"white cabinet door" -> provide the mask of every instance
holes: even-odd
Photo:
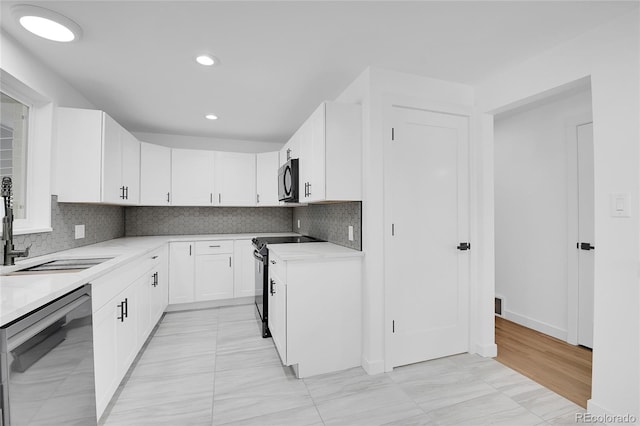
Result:
[[[124,201],[124,186],[122,182],[122,159],[123,155],[122,146],[122,137],[124,130],[118,123],[105,113],[102,113],[103,119],[102,161],[102,201],[109,203],[122,204]]]
[[[140,157],[140,204],[154,206],[170,205],[171,175],[171,149],[167,147],[141,142],[140,145],[141,150]]]
[[[225,299],[233,298],[234,289],[233,274],[233,256],[230,252],[229,254],[214,254],[200,255],[196,256],[195,273],[195,300],[199,301]]]
[[[137,317],[138,313],[137,297],[138,281],[130,286],[117,297],[116,311],[118,314],[116,324],[117,369],[119,378],[118,381],[122,378],[137,355],[138,349]]]
[[[215,166],[215,183],[216,193],[214,196],[214,204],[224,206],[254,206],[256,203],[256,154],[225,152],[215,152],[216,161]]]
[[[299,158],[301,146],[300,145],[300,134],[299,129],[283,147],[279,152],[279,166],[283,165],[291,158]]]
[[[117,373],[117,349],[116,344],[117,338],[116,329],[120,309],[115,302],[110,302],[93,314],[94,369],[95,379],[96,407],[98,418],[107,406],[113,393],[118,386],[120,379]]]
[[[153,292],[152,294],[154,279],[153,275],[151,272],[141,277],[134,283],[136,298],[136,308],[135,312],[137,324],[137,348],[139,349],[143,345],[155,324],[152,323],[151,313],[153,301]]]
[[[256,201],[258,206],[275,206],[279,205],[278,198],[278,186],[279,152],[268,152],[266,153],[258,153],[256,156],[256,177],[257,197]]]
[[[213,205],[214,183],[214,173],[215,153],[211,151],[176,149],[172,149],[171,160],[172,167],[171,180],[172,205],[195,205],[206,206]]]
[[[318,162],[313,157],[313,131],[311,117],[307,121],[305,121],[298,131],[300,138],[299,142],[300,146],[299,150],[300,154],[299,159],[299,184],[298,188],[299,200],[301,202],[309,202],[309,185],[313,179],[312,175],[314,167],[314,162]]]
[[[158,259],[157,267],[153,271],[152,277],[151,314],[151,321],[154,327],[156,323],[157,323],[168,304],[168,290],[169,280],[168,271],[169,273],[168,263],[167,246],[156,252]]]
[[[175,242],[170,244],[169,269],[170,278],[169,281],[169,303],[173,304],[178,303],[186,303],[194,301],[194,274],[195,260],[193,243],[189,242]]]
[[[125,198],[122,204],[139,205],[140,189],[140,142],[130,133],[121,127],[122,161],[121,159],[122,169],[122,184],[125,188]]]
[[[234,260],[235,264],[234,275],[234,297],[251,297],[255,296],[255,263],[253,254],[254,252],[254,248],[251,240],[236,240],[234,243]]]
[[[271,276],[268,289],[269,293],[269,309],[268,322],[274,343],[284,365],[288,365],[287,358],[287,297],[286,295],[287,287],[283,281],[277,276]]]
[[[325,134],[325,104],[322,104],[312,115],[309,120],[310,129],[309,132],[309,138],[306,142],[311,144],[305,152],[311,157],[305,159],[308,169],[306,184],[306,192],[303,184],[302,190],[306,195],[305,200],[311,202],[320,201],[325,200],[325,169],[326,165],[325,150],[326,145]],[[360,158],[353,158],[352,161],[360,161]]]

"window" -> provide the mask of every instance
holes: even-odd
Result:
[[[27,146],[29,122],[29,107],[17,100],[5,94],[0,92],[0,177],[12,177],[13,189],[13,210],[15,219],[26,219],[27,199],[26,195],[27,185]]]
[[[13,183],[14,235],[51,231],[51,176],[54,113],[55,106],[51,99],[43,95],[0,68],[0,176],[11,176]],[[0,202],[0,216],[4,216],[4,210]]]

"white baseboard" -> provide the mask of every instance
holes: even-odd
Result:
[[[543,322],[509,311],[504,311],[504,318],[511,321],[540,332],[567,342],[568,333],[567,330],[564,330]]]
[[[170,312],[215,308],[229,306],[246,305],[254,303],[254,297],[240,297],[240,298],[217,300],[206,301],[186,303],[174,304],[169,305],[165,310],[165,312]]]
[[[384,373],[384,361],[382,360],[370,361],[364,357],[362,357],[361,362],[362,368],[368,373],[366,374],[372,375]]]
[[[474,353],[479,355],[483,357],[488,357],[492,358],[497,356],[497,346],[494,342],[493,344],[482,345],[478,344],[472,344],[470,353]]]
[[[600,424],[614,425],[623,424],[638,424],[638,415],[628,414],[617,415],[610,410],[607,409],[590,399],[587,402],[587,413],[591,416],[589,422],[593,423],[597,421]]]

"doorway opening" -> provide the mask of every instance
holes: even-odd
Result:
[[[593,209],[593,150],[591,96],[590,84],[587,80],[551,94],[525,103],[494,115],[495,227],[495,294],[501,301],[501,314],[496,316],[496,343],[498,347],[498,360],[584,407],[591,395],[591,349],[593,345],[593,266],[595,251]]]

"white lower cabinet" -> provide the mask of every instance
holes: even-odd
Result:
[[[277,350],[284,365],[293,366],[297,376],[301,378],[345,369],[361,365],[361,257],[313,258],[283,261],[272,248],[269,254],[271,263],[269,269],[269,327]]]
[[[96,395],[96,408],[98,418],[102,415],[110,400],[139,351],[167,306],[167,250],[166,245],[152,253],[145,255],[131,264],[120,268],[93,281],[92,286],[94,363]],[[154,285],[157,271],[158,285]]]
[[[175,304],[193,302],[195,297],[194,289],[195,261],[194,247],[195,243],[191,242],[170,242],[169,265],[169,274],[170,278],[169,293],[169,304]]]
[[[204,254],[196,256],[195,267],[195,300],[200,301],[226,299],[233,298],[233,276],[232,253],[227,253],[223,254]]]
[[[255,297],[255,263],[253,254],[254,252],[254,248],[251,240],[234,240],[234,259],[235,263],[234,270],[234,298],[245,297]]]

